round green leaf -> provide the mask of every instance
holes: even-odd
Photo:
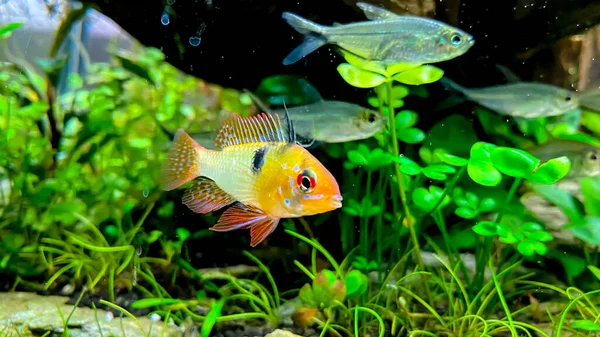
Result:
[[[387,74],[386,68],[382,62],[369,60],[365,59],[343,49],[339,48],[337,50],[344,58],[349,64],[358,68],[383,75]]]
[[[471,148],[470,157],[467,168],[467,172],[471,179],[477,183],[486,186],[496,186],[502,181],[502,176],[492,163],[490,157],[490,150],[494,148],[495,145],[483,142],[476,142]]]
[[[427,211],[433,208],[437,202],[437,201],[433,195],[431,195],[427,189],[423,187],[419,187],[414,190],[412,194],[412,198],[414,203],[420,208]]]
[[[422,168],[419,165],[415,164],[407,164],[405,165],[401,165],[400,167],[400,171],[405,174],[410,175],[417,175],[421,173],[422,172]]]
[[[343,78],[346,82],[355,87],[360,88],[372,88],[377,86],[385,82],[386,78],[383,76],[369,71],[363,70],[352,65],[347,63],[343,63],[338,66],[337,69],[339,73]]]
[[[368,160],[362,153],[357,150],[352,150],[347,153],[347,155],[349,160],[354,164],[358,165],[363,166],[368,164]]]
[[[541,225],[537,223],[533,222],[527,222],[520,225],[520,230],[525,231],[532,231],[530,232],[543,231],[544,229],[545,228]]]
[[[423,174],[427,177],[431,179],[438,180],[442,181],[447,179],[447,175],[443,173],[433,170],[428,166],[423,169]]]
[[[395,122],[396,130],[398,130],[408,128],[414,126],[418,120],[418,114],[413,111],[409,110],[403,110],[399,112],[398,112],[395,117]]]
[[[552,159],[542,164],[536,169],[533,172],[528,178],[530,181],[542,184],[546,184],[550,185],[557,182],[566,176],[569,172],[571,164],[569,158],[565,156],[560,157]]]
[[[441,161],[447,164],[455,166],[460,166],[458,167],[464,166],[468,164],[468,160],[451,154],[445,153],[441,153],[437,152],[437,148],[435,152],[434,150],[434,154],[439,157]]]
[[[490,153],[491,160],[496,169],[506,175],[513,177],[526,178],[535,170],[539,163],[539,160],[530,154],[523,150],[506,147],[495,147]]]
[[[444,73],[444,71],[439,68],[429,65],[425,65],[423,66],[398,73],[393,76],[393,79],[397,81],[405,84],[414,85],[418,85],[432,83],[437,81],[441,79]]]
[[[407,129],[402,129],[401,131],[397,132],[397,137],[402,141],[409,144],[416,144],[422,142],[426,137],[425,133],[421,130],[417,128],[409,128]]]
[[[480,204],[479,202],[478,210],[481,212],[489,212],[495,209],[497,203],[495,199],[491,198],[488,197],[481,200]]]
[[[375,96],[372,96],[367,99],[368,104],[376,108],[379,107],[380,103],[379,102],[379,98]]]
[[[460,207],[456,209],[454,213],[458,216],[467,219],[471,219],[475,218],[478,214],[477,211],[476,211],[471,208],[464,207]]]
[[[500,225],[497,223],[489,221],[481,221],[471,228],[476,233],[483,236],[492,236],[497,235],[500,229]]]
[[[421,67],[423,65],[421,64],[413,64],[397,63],[395,64],[389,65],[387,68],[387,74],[391,74],[391,75],[417,68]]]
[[[549,232],[543,231],[537,231],[535,232],[531,232],[525,233],[525,235],[528,239],[537,241],[544,242],[552,241],[553,237]]]
[[[345,279],[346,293],[346,298],[348,299],[360,296],[367,291],[368,287],[368,278],[363,273],[358,270],[352,270],[347,274]]]
[[[546,245],[544,243],[536,241],[530,240],[523,240],[518,244],[517,248],[520,253],[526,256],[532,256],[536,253],[539,255],[544,255],[547,253],[548,249]]]

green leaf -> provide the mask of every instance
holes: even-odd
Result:
[[[550,253],[551,256],[559,261],[563,267],[567,276],[570,278],[574,278],[579,276],[585,271],[586,265],[586,260],[578,255],[572,254],[565,254],[564,252],[554,251]]]
[[[339,73],[346,82],[355,87],[360,88],[372,88],[380,85],[385,82],[386,78],[384,76],[368,71],[360,69],[352,65],[347,63],[343,63],[338,66],[337,69]]]
[[[365,70],[383,75],[387,74],[385,66],[382,62],[369,60],[363,58],[359,56],[340,48],[336,49],[344,58],[349,64],[357,68]]]
[[[182,242],[188,239],[190,236],[191,235],[189,231],[185,228],[177,228],[176,230],[176,234],[180,242]]]
[[[207,315],[202,323],[201,332],[201,337],[209,337],[210,334],[217,321],[217,319],[221,316],[221,312],[227,298],[223,297],[217,301],[211,299],[211,308]]]
[[[423,65],[421,64],[415,64],[395,63],[397,64],[392,64],[388,66],[387,65],[386,73],[391,75],[417,68],[421,67]]]
[[[13,22],[0,27],[0,39],[4,39],[9,38],[12,34],[13,31],[23,26],[23,23],[17,22]]]
[[[21,247],[25,244],[26,240],[25,236],[21,234],[17,233],[10,233],[5,235],[2,239],[2,245],[6,251],[10,252],[11,253],[17,253]]]
[[[357,150],[352,150],[347,153],[348,157],[349,160],[353,163],[360,166],[364,166],[368,164],[369,163],[367,158],[365,157],[363,153],[362,153]]]
[[[352,270],[347,274],[345,278],[346,294],[346,298],[349,299],[357,297],[365,293],[368,289],[368,277],[358,270]]]
[[[471,179],[477,183],[486,186],[497,186],[502,181],[502,176],[492,163],[490,157],[490,151],[496,146],[492,144],[483,142],[476,142],[471,148],[471,156],[467,168],[467,172]]]
[[[436,155],[443,162],[450,165],[462,167],[468,164],[468,160],[464,158],[452,155],[452,154],[445,153],[442,151],[436,151],[439,149],[435,149],[437,150],[434,150],[434,155]]]
[[[487,198],[482,199],[477,209],[478,209],[479,212],[489,212],[495,209],[497,205],[497,203],[495,199],[487,197]]]
[[[437,81],[441,79],[444,73],[444,71],[436,67],[429,65],[425,65],[418,68],[411,69],[403,72],[398,73],[393,75],[393,79],[397,81],[405,84],[414,85],[418,85],[432,83]]]
[[[422,142],[426,137],[425,133],[421,130],[417,128],[409,128],[407,129],[401,129],[403,130],[397,132],[397,137],[402,141],[409,144],[416,144]]]
[[[454,213],[458,216],[467,219],[471,219],[475,218],[478,214],[479,213],[475,210],[471,208],[465,207],[458,207],[455,211]]]
[[[493,164],[497,170],[506,175],[514,177],[526,178],[535,170],[539,163],[539,160],[527,152],[522,150],[506,147],[497,147],[490,151],[490,157]]]
[[[600,282],[600,268],[597,267],[592,265],[588,265],[587,267]]]
[[[167,298],[146,298],[137,300],[131,304],[131,307],[135,309],[141,309],[161,306],[183,304],[181,303],[185,302],[179,299]]]
[[[314,295],[312,287],[308,284],[306,284],[300,289],[299,294],[299,298],[303,304],[309,307],[316,307],[317,305]]]
[[[422,167],[415,162],[409,158],[404,156],[401,156],[397,157],[393,157],[392,160],[400,164],[400,171],[405,174],[410,175],[416,175],[421,173],[423,169]]]
[[[566,176],[569,172],[571,163],[568,157],[562,155],[562,157],[551,159],[541,165],[536,169],[534,171],[528,179],[533,182],[544,184],[554,184]]]
[[[584,198],[584,205],[586,214],[593,216],[600,216],[600,180],[590,177],[585,178],[581,179],[581,192]]]
[[[539,255],[544,255],[548,252],[548,248],[547,247],[544,243],[536,241],[530,240],[524,240],[520,242],[519,243],[517,247],[517,248],[521,254],[522,254],[526,256],[532,256],[536,253]]]
[[[491,236],[498,235],[501,225],[497,223],[489,221],[481,221],[471,228],[476,233],[482,236]]]
[[[594,245],[600,245],[600,217],[590,216],[585,216],[585,217],[577,219],[565,226],[565,228],[570,230],[575,236],[587,243]]]
[[[437,203],[438,203],[442,195],[444,190],[437,186],[430,186],[429,189],[422,187],[417,188],[413,191],[412,196],[413,201],[417,207],[427,212],[432,211]],[[442,208],[450,202],[450,198],[446,195],[441,203],[437,208]]]
[[[555,205],[562,210],[569,219],[574,220],[583,217],[584,215],[581,208],[580,203],[578,200],[566,191],[559,188],[553,185],[531,184],[531,188],[538,194]]]
[[[414,126],[417,123],[418,119],[418,114],[413,111],[409,110],[402,110],[397,113],[395,117],[395,121],[396,131],[400,130]]]
[[[446,180],[447,178],[447,173],[455,173],[456,171],[453,167],[442,164],[433,164],[424,168],[423,173],[426,176],[432,179],[439,180]]]
[[[571,323],[571,328],[576,329],[587,331],[600,331],[600,325],[589,320],[576,320]]]

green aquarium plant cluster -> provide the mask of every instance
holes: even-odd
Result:
[[[522,121],[515,128],[496,122],[494,113],[479,108],[476,115],[489,138],[480,139],[467,116],[452,114],[425,131],[420,122],[427,112],[410,110],[404,99],[428,96],[427,87],[443,78],[443,70],[430,65],[412,64],[383,65],[343,51],[345,61],[336,68],[348,85],[365,90],[365,102],[388,117],[388,127],[374,138],[356,142],[324,145],[323,163],[340,163],[339,183],[345,198],[340,213],[285,221],[286,236],[294,242],[290,258],[301,282],[289,285],[274,266],[275,253],[258,256],[258,252],[244,250],[243,257],[255,268],[238,275],[231,267],[201,272],[186,252],[188,244],[201,245],[210,241],[208,227],[216,222],[216,215],[198,216],[194,231],[174,226],[172,219],[179,201],[158,190],[159,171],[171,140],[161,127],[201,131],[216,119],[216,110],[223,108],[245,115],[250,112],[250,99],[234,90],[220,89],[218,108],[207,108],[209,95],[188,94],[203,91],[207,84],[182,74],[164,61],[164,55],[154,48],[144,48],[132,54],[116,53],[110,64],[92,64],[88,76],[69,75],[70,91],[60,94],[55,90],[64,59],[39,60],[43,75],[17,64],[2,63],[0,74],[0,274],[10,277],[12,289],[59,291],[66,284],[102,296],[101,305],[134,317],[128,310],[144,310],[180,325],[191,319],[205,337],[233,325],[313,329],[319,336],[542,336],[591,335],[600,330],[600,278],[598,246],[600,242],[600,182],[594,177],[580,177],[578,158],[560,154],[543,160],[522,149],[522,145],[561,138],[594,144],[596,135],[583,133],[565,123],[542,120]],[[533,191],[565,215],[566,224],[556,231],[525,207],[521,197]],[[340,237],[332,242],[314,236],[311,227],[334,227],[339,223]],[[142,296],[127,309],[114,303],[120,291],[135,291]],[[18,23],[0,28],[0,39],[8,39]],[[581,197],[559,187],[567,180],[576,186]],[[178,284],[187,284],[185,298],[173,293]],[[341,258],[323,245],[341,246]],[[566,247],[556,236],[573,235]],[[277,87],[277,81],[269,78],[270,87]]]

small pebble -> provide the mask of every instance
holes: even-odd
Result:
[[[150,315],[150,320],[154,322],[156,322],[160,321],[161,317],[161,316],[155,313],[154,313]]]
[[[67,284],[61,289],[60,294],[63,295],[68,296],[74,293],[75,288],[73,285],[69,284]]]
[[[107,322],[111,322],[114,318],[114,314],[112,312],[108,311],[107,311],[105,315],[105,321]]]

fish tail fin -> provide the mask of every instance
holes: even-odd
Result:
[[[166,191],[172,190],[192,180],[200,175],[200,161],[203,152],[207,151],[195,141],[182,129],[178,129],[173,140],[173,144],[161,169],[161,178],[160,182],[161,188]]]
[[[324,45],[328,42],[326,35],[327,27],[315,23],[292,13],[286,12],[282,14],[282,18],[293,28],[298,32],[304,35],[305,37],[304,41],[291,52],[290,52],[283,61],[283,65],[289,65],[297,62],[306,56]]]

